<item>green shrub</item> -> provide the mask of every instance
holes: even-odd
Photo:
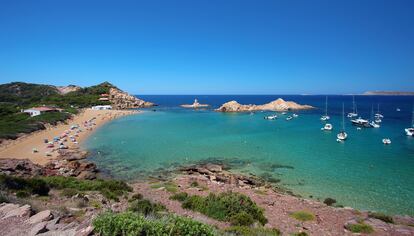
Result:
[[[300,232],[292,234],[292,236],[307,236],[309,235],[305,232]]]
[[[174,200],[176,200],[182,202],[186,200],[188,198],[188,194],[185,192],[179,192],[181,193],[177,193],[171,196],[169,199]]]
[[[315,219],[315,217],[313,213],[305,211],[297,211],[292,213],[291,212],[290,216],[300,221],[310,221]]]
[[[189,209],[200,212],[208,216],[218,220],[225,221],[230,221],[234,217],[238,218],[244,216],[237,214],[244,213],[250,216],[254,222],[258,221],[263,225],[267,223],[267,220],[263,214],[263,209],[261,209],[247,196],[239,193],[231,192],[227,192],[216,195],[213,193],[211,193],[206,197],[197,196],[195,195],[187,197],[183,202],[182,205],[183,208]],[[244,221],[240,220],[240,222],[234,221],[235,222],[240,223]],[[249,221],[245,221],[249,223]]]
[[[33,178],[27,178],[27,179],[19,177],[8,176],[4,175],[0,175],[0,188],[3,189],[15,191],[23,190],[30,194],[37,194],[43,196],[47,196],[50,189],[46,182],[41,179]]]
[[[360,223],[354,224],[350,224],[346,225],[346,228],[350,231],[354,233],[368,233],[368,234],[373,232],[374,231],[372,227],[372,226],[369,225],[362,222]]]
[[[238,226],[233,226],[226,229],[225,228],[225,233],[229,233],[236,236],[278,236],[282,235],[280,231],[280,230],[274,228],[272,229],[260,227],[255,228],[257,227]]]
[[[0,192],[0,203],[8,203],[9,201],[8,197],[4,194]]]
[[[126,213],[117,214],[111,213],[106,213],[98,216],[93,222],[95,228],[95,232],[103,236],[130,235],[164,235],[179,236],[183,235],[206,236],[211,236],[215,235],[214,230],[209,226],[187,218],[175,216],[167,216],[160,219],[154,218],[146,218],[138,214],[128,212]]]
[[[193,181],[190,185],[190,187],[198,187],[199,185],[199,183],[197,181]]]
[[[137,200],[130,202],[128,210],[129,210],[136,213],[140,213],[146,216],[151,214],[152,215],[157,213],[158,212],[162,211],[166,211],[166,209],[164,205],[157,203],[153,203],[150,201],[146,199],[140,199],[142,200]]]
[[[130,203],[132,201],[139,200],[143,199],[143,195],[139,193],[135,193],[137,194],[132,195],[130,201],[129,199]]]
[[[394,221],[392,217],[383,213],[377,212],[371,212],[367,215],[370,217],[378,219],[383,221],[387,223],[394,223]]]
[[[234,215],[230,218],[230,223],[235,226],[249,226],[253,224],[254,222],[254,221],[253,217],[245,212],[241,212]]]
[[[335,199],[331,198],[329,198],[329,197],[325,199],[324,202],[326,205],[331,206],[337,202]]]
[[[175,183],[171,182],[162,182],[164,183],[160,183],[152,185],[151,188],[156,189],[161,188],[165,188],[165,190],[172,193],[176,193],[178,191],[178,187]]]
[[[132,188],[129,185],[122,181],[114,180],[104,180],[100,179],[96,180],[81,180],[71,177],[55,176],[50,177],[45,177],[41,178],[52,188],[59,189],[74,189],[80,191],[98,191],[106,197],[106,198],[114,200],[118,200],[118,197],[125,194],[127,192],[131,192]]]
[[[25,190],[20,190],[16,192],[16,197],[21,198],[26,198],[30,196],[30,193]]]
[[[75,189],[67,188],[63,189],[61,192],[61,196],[70,197],[74,196],[79,193],[79,191]]]

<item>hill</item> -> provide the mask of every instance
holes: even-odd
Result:
[[[364,92],[363,95],[403,95],[414,96],[414,92],[410,92],[396,91],[366,91],[368,92]]]

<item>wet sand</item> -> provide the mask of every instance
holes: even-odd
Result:
[[[58,154],[57,149],[58,145],[54,144],[54,148],[47,148],[47,144],[43,141],[47,139],[52,142],[54,137],[59,136],[67,130],[70,130],[71,126],[77,124],[81,126],[82,132],[78,133],[76,139],[77,143],[73,142],[68,138],[67,142],[63,143],[70,148],[77,148],[92,132],[105,123],[111,120],[127,115],[135,114],[141,112],[134,110],[98,110],[86,109],[81,112],[66,122],[68,124],[60,124],[56,126],[51,126],[44,130],[38,131],[24,136],[12,141],[9,141],[0,147],[0,158],[28,159],[35,163],[42,165],[57,157]],[[84,122],[94,120],[90,123],[93,123],[90,130],[83,127]],[[37,152],[33,152],[33,148],[37,150]]]

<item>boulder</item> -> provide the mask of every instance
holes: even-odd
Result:
[[[6,219],[12,217],[27,217],[31,215],[31,209],[30,205],[25,205],[20,207],[19,207],[9,211],[9,212],[5,214],[5,216],[1,219]]]
[[[27,221],[30,224],[34,224],[45,221],[48,221],[53,218],[53,215],[52,215],[50,210],[44,210],[30,217]]]
[[[30,236],[34,236],[47,231],[46,224],[47,226],[47,222],[40,222],[38,223],[31,228],[28,235]]]

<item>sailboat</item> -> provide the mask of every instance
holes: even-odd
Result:
[[[380,113],[379,108],[379,104],[377,104],[377,113],[375,115],[376,118],[383,118],[384,116]]]
[[[325,109],[325,115],[320,118],[323,122],[324,121],[331,119],[330,118],[327,113],[328,100],[328,96],[326,96]]]
[[[342,142],[346,140],[347,138],[347,133],[345,132],[345,128],[344,113],[344,103],[343,105],[342,120],[342,128],[341,133],[340,131],[337,135],[337,140],[338,142]]]
[[[412,123],[410,128],[406,128],[405,131],[407,136],[413,136],[414,138],[414,107],[413,105],[412,118]]]
[[[353,111],[350,113],[348,113],[347,117],[350,118],[358,116],[357,112],[356,111],[355,97],[353,95]]]
[[[371,114],[371,122],[368,124],[372,125],[370,126],[374,128],[378,128],[381,126],[375,122],[374,119],[373,111],[373,107],[372,105]]]

